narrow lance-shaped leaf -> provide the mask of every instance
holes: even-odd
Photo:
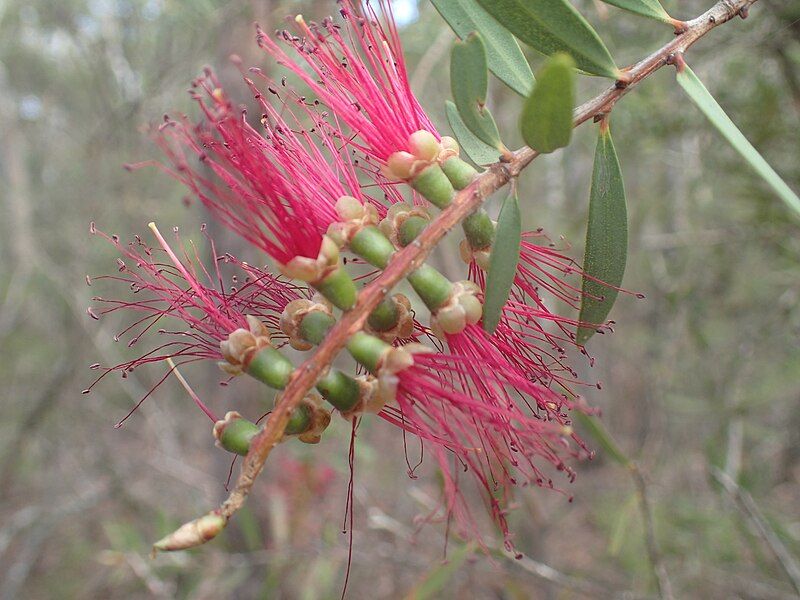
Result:
[[[523,138],[528,146],[542,153],[549,153],[566,146],[570,141],[573,129],[574,81],[574,62],[568,54],[559,53],[550,58],[537,73],[537,81],[531,94],[525,102],[520,119],[520,127]]]
[[[486,47],[488,67],[499,79],[520,95],[527,96],[533,85],[534,78],[530,67],[513,35],[496,21],[474,0],[431,0],[434,6],[458,37],[465,40],[472,31],[479,31]]]
[[[454,101],[462,120],[469,130],[485,143],[500,149],[504,149],[493,116],[485,106],[488,82],[488,74],[485,47],[479,34],[473,32],[463,41],[456,41],[452,51],[450,68],[451,86]]]
[[[642,16],[675,26],[680,25],[680,22],[671,17],[657,0],[601,0],[606,3]]]
[[[604,44],[591,26],[575,8],[566,0],[477,0],[482,7],[520,40],[548,56],[558,52],[566,52],[572,56],[578,68],[588,73],[617,79],[622,75]]]
[[[486,332],[493,333],[498,325],[503,307],[508,299],[519,261],[521,241],[521,218],[516,188],[505,200],[498,219],[495,237],[492,247],[484,301],[483,322],[483,327]]]
[[[616,299],[625,269],[627,253],[627,211],[623,180],[619,163],[607,123],[602,121],[595,154],[591,187],[584,262],[583,293],[579,319],[582,324],[577,330],[577,343],[584,344],[595,332],[597,327],[604,323]]]
[[[688,66],[681,62],[679,68],[677,79],[679,83],[691,99],[732,146],[773,189],[786,204],[796,212],[800,214],[800,199],[766,161],[745,137],[723,110],[696,75]]]
[[[454,103],[450,101],[446,101],[446,116],[455,136],[458,141],[461,148],[476,165],[484,165],[496,162],[499,160],[500,153],[498,149],[487,144],[475,136],[466,126],[463,122]]]

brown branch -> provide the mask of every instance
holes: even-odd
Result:
[[[265,427],[253,440],[235,487],[227,499],[213,514],[221,516],[225,522],[242,507],[269,454],[281,439],[290,415],[343,348],[350,337],[361,329],[370,313],[397,283],[422,264],[430,252],[448,232],[476,209],[492,194],[518,175],[539,153],[529,148],[525,147],[513,153],[506,162],[493,164],[469,186],[456,194],[451,205],[439,214],[413,243],[395,254],[387,268],[360,293],[355,307],[343,315],[314,354],[297,369]],[[758,0],[721,0],[703,15],[686,23],[686,29],[669,43],[646,58],[625,70],[625,78],[591,100],[578,107],[574,112],[575,126],[607,114],[618,100],[641,81],[663,66],[672,62],[675,55],[682,53],[711,30],[740,14],[746,17],[746,10]],[[198,539],[196,545],[203,543],[208,539]]]

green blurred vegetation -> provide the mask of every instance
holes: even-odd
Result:
[[[93,379],[90,362],[116,362],[131,352],[111,339],[121,322],[90,320],[84,311],[92,295],[109,291],[85,286],[83,276],[114,271],[114,249],[88,234],[89,221],[124,237],[145,232],[147,221],[180,225],[185,237],[195,236],[206,215],[182,204],[182,189],[150,168],[128,174],[121,165],[156,156],[141,126],[158,122],[164,112],[193,110],[185,89],[204,63],[212,64],[244,103],[249,98],[227,56],[235,51],[248,64],[271,68],[254,46],[252,21],[274,30],[288,12],[320,18],[336,10],[331,2],[177,0],[8,0],[0,5],[0,169],[3,216],[0,226],[0,374],[4,413],[0,428],[0,598],[331,598],[340,594],[349,547],[343,533],[349,427],[337,419],[318,448],[280,447],[247,506],[220,540],[195,552],[148,559],[149,542],[223,499],[230,459],[213,447],[209,424],[171,380],[119,430],[112,427],[163,373],[157,368],[143,369],[124,380],[108,380],[89,395],[79,394]],[[577,358],[581,379],[602,381],[602,390],[588,390],[587,401],[602,408],[605,425],[646,475],[660,550],[677,598],[791,598],[791,589],[771,552],[709,472],[718,466],[748,489],[780,539],[796,556],[800,551],[800,247],[799,224],[689,103],[666,68],[629,95],[613,111],[612,126],[630,200],[630,257],[624,287],[648,295],[645,301],[623,294],[612,312],[617,333],[592,339],[593,369]],[[497,555],[491,561],[453,539],[449,550],[463,567],[442,570],[443,526],[417,526],[415,518],[432,510],[438,483],[428,469],[408,480],[400,436],[388,436],[382,423],[369,422],[360,430],[356,458],[356,519],[350,598],[395,598],[427,590],[430,597],[555,598],[655,594],[634,487],[626,470],[602,455],[578,467],[578,481],[563,495],[532,489],[519,492],[512,520],[523,562]],[[800,6],[761,0],[746,20],[725,24],[692,49],[686,59],[742,130],[795,191],[800,189]],[[525,174],[519,199],[527,228],[542,227],[577,258],[582,250],[595,130],[582,126],[567,149],[537,160]],[[452,35],[429,3],[419,0],[419,17],[402,30],[414,87],[437,124],[446,132],[447,65]],[[670,29],[601,4],[578,2],[621,64],[635,60],[670,39]],[[187,369],[187,377],[217,406],[258,410],[257,386],[218,387],[216,373]],[[488,102],[508,147],[517,147],[520,98],[493,79]],[[669,13],[685,18],[701,13],[711,2],[667,2]],[[463,274],[452,244],[436,254],[443,266]],[[595,78],[581,78],[577,98],[587,98],[607,84]],[[221,248],[248,256],[237,240],[215,229]],[[560,583],[542,577],[541,562],[565,576]]]

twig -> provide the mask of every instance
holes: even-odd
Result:
[[[510,563],[535,576],[552,584],[592,598],[624,597],[631,598],[628,592],[612,592],[599,583],[588,579],[574,577],[561,572],[550,566],[524,555],[494,546],[487,540],[490,545],[490,551],[492,555],[509,559]],[[404,525],[386,514],[376,507],[371,507],[369,513],[369,528],[387,531],[402,540],[409,542],[412,536],[411,531]],[[426,496],[424,504],[429,507],[436,504],[434,500]]]
[[[628,466],[636,488],[641,513],[644,524],[646,545],[650,561],[654,572],[660,599],[670,600],[674,598],[672,587],[661,553],[656,537],[648,489],[644,476],[635,462],[630,462]]]
[[[437,216],[413,243],[396,253],[385,270],[360,292],[356,306],[342,316],[312,357],[296,370],[265,427],[253,440],[235,487],[219,509],[211,512],[221,517],[225,523],[242,507],[269,454],[281,438],[292,412],[343,348],[350,337],[361,329],[370,313],[399,281],[423,263],[427,256],[443,237],[484,202],[488,197],[515,177],[539,155],[535,150],[525,147],[513,153],[507,162],[493,164],[470,185],[455,196],[451,205]],[[672,62],[674,56],[683,52],[714,28],[742,13],[758,0],[720,0],[706,13],[686,23],[685,31],[653,54],[625,70],[625,80],[619,82],[574,110],[574,126],[609,113],[616,102],[637,84],[660,68]],[[197,540],[198,546],[212,537]]]
[[[762,539],[763,539],[777,559],[797,593],[800,594],[800,565],[792,555],[771,527],[750,494],[739,486],[737,482],[724,472],[716,468],[712,468],[711,473],[714,478],[732,498],[739,509],[748,520]]]

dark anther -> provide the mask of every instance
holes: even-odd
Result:
[[[617,80],[615,83],[615,88],[618,89],[624,89],[628,87],[628,82],[621,80]]]
[[[665,64],[670,65],[674,64],[675,62],[675,53],[671,53],[666,57]]]

